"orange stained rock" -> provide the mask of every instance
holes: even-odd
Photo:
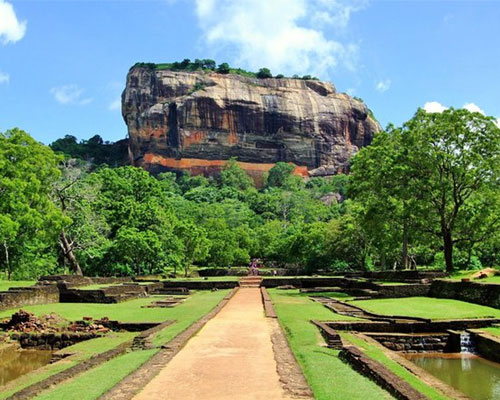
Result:
[[[157,154],[151,153],[146,153],[144,157],[145,164],[160,165],[169,168],[183,170],[215,172],[220,171],[226,164],[228,160],[211,160],[192,158],[183,158],[179,159],[171,158],[167,158]],[[238,161],[237,164],[250,174],[259,172],[263,173],[269,171],[276,163],[251,163]],[[306,166],[295,166],[293,174],[308,177],[308,170]]]
[[[184,347],[134,399],[141,400],[167,399],[172,400],[279,400],[292,398],[283,389],[279,379],[271,341],[272,327],[269,320],[264,317],[260,288],[241,288],[223,309]]]

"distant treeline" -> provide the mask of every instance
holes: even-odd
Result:
[[[159,70],[188,71],[214,71],[223,74],[234,74],[247,77],[262,79],[271,78],[282,79],[286,78],[308,80],[319,80],[318,78],[310,75],[298,76],[300,75],[294,75],[290,77],[280,74],[273,76],[270,70],[264,67],[260,68],[258,72],[253,72],[238,68],[234,68],[225,62],[217,65],[215,61],[210,59],[196,59],[192,61],[189,59],[185,59],[181,62],[163,63],[158,64],[138,62],[131,68],[140,67]]]
[[[100,135],[95,135],[87,140],[78,140],[74,135],[67,135],[58,139],[49,145],[52,150],[58,153],[62,153],[74,158],[82,160],[95,165],[100,165],[105,164],[114,167],[122,166],[128,164],[128,140],[124,139],[116,142],[104,141]]]

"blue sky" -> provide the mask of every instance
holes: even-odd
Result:
[[[99,134],[109,141],[126,137],[126,127],[120,115],[119,99],[129,67],[138,61],[161,62],[199,58],[210,58],[252,70],[266,65],[276,74],[312,74],[334,83],[338,90],[363,98],[384,127],[389,122],[400,124],[411,117],[419,106],[434,110],[446,106],[479,108],[489,115],[500,117],[500,23],[500,1],[275,0],[226,0],[90,1],[0,0],[0,132],[16,126],[27,131],[46,144],[70,133],[81,139]]]

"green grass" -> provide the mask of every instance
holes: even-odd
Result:
[[[72,353],[72,356],[56,363],[48,365],[22,376],[8,384],[7,389],[0,393],[0,400],[4,399],[21,390],[73,366],[80,362],[88,359],[95,355],[108,351],[133,338],[138,333],[130,332],[112,332],[103,337],[81,342],[63,349],[59,351],[64,354]]]
[[[374,383],[356,372],[338,358],[338,351],[321,346],[324,342],[318,329],[310,323],[310,319],[325,320],[353,320],[354,318],[333,313],[318,303],[312,301],[305,295],[301,294],[297,291],[286,291],[271,289],[269,291],[281,324],[283,326],[289,342],[314,394],[316,400],[330,400],[347,399],[351,400],[382,399],[389,399],[393,397]]]
[[[5,291],[12,287],[23,287],[35,285],[36,281],[14,281],[0,280],[0,291]]]
[[[207,291],[196,292],[183,303],[174,308],[142,309],[137,310],[137,301],[132,301],[119,304],[111,305],[114,315],[122,315],[127,312],[127,307],[131,313],[144,312],[151,310],[161,311],[161,314],[153,315],[160,320],[173,320],[177,321],[156,334],[153,340],[153,344],[159,346],[167,342],[194,322],[210,311],[228,294],[230,290],[220,290],[215,292]],[[141,351],[133,352],[136,356],[122,356],[112,360],[67,382],[57,386],[56,391],[50,391],[42,394],[40,398],[73,398],[72,396],[64,397],[72,390],[80,390],[95,379],[96,383],[91,384],[97,387],[86,391],[84,399],[92,399],[96,398],[122,379],[155,354],[157,349],[150,351]],[[76,353],[71,357],[39,369],[19,378],[6,392],[0,394],[0,400],[4,399],[16,392],[34,383],[38,382],[93,356],[116,347],[122,343],[132,339],[138,333],[128,332],[112,332],[103,337],[82,342],[66,348],[60,352],[65,353]],[[80,313],[81,309],[72,314],[66,308],[62,309],[59,308],[56,312],[63,310],[65,315],[71,320]],[[73,307],[83,305],[92,308],[102,306],[98,304],[72,304]],[[131,363],[131,366],[116,367],[120,362]],[[47,309],[37,309],[42,314],[48,313]],[[46,306],[59,306],[60,303]],[[141,300],[155,300],[150,298]],[[151,321],[147,317],[144,321]]]
[[[443,395],[435,389],[429,386],[423,382],[405,368],[387,356],[383,350],[372,344],[366,342],[360,338],[353,336],[352,334],[340,332],[342,339],[346,340],[360,348],[362,348],[366,355],[379,362],[408,383],[419,392],[425,395],[432,400],[445,400],[449,398]]]
[[[147,305],[160,298],[154,296],[152,297],[142,298],[128,301],[116,304],[73,303],[57,303],[40,305],[24,306],[23,309],[30,311],[39,316],[53,312],[70,321],[81,320],[85,315],[96,319],[104,317],[123,322],[162,322],[169,319],[170,313],[173,309],[163,308],[141,308],[141,306]],[[0,312],[0,318],[7,317],[18,309],[12,309]],[[194,298],[202,295],[202,292],[192,294],[192,297],[184,302],[187,303]]]
[[[229,289],[227,290],[221,290],[213,292],[199,292],[198,296],[192,297],[187,300],[182,304],[170,309],[169,319],[178,321],[176,323],[167,327],[156,334],[153,339],[153,344],[159,346],[167,342],[179,333],[183,331],[193,323],[212,310],[230,291]]]
[[[496,283],[500,284],[500,275],[498,275],[482,279],[472,279],[471,276],[479,271],[477,270],[462,270],[454,273],[448,278],[447,279],[451,280],[458,281],[464,278],[468,278],[471,279],[471,282],[484,283]]]
[[[79,290],[97,290],[113,286],[122,286],[121,282],[120,284],[95,284],[83,286],[76,288]]]
[[[156,353],[158,349],[129,352],[93,369],[82,374],[76,378],[60,384],[53,389],[46,391],[34,398],[40,400],[65,400],[75,398],[82,400],[88,400],[95,399],[110,389],[117,383],[139,367]]]
[[[31,385],[39,382],[49,377],[67,369],[77,364],[77,361],[63,360],[53,364],[50,364],[22,376],[14,381],[10,382],[4,387],[1,388],[0,396],[0,400],[6,399],[15,393]]]
[[[112,349],[129,340],[132,340],[135,335],[137,335],[137,332],[109,332],[106,336],[86,341],[81,342],[63,349],[59,351],[65,354],[70,353],[76,355],[72,358],[78,361],[86,360],[93,356],[107,351]]]
[[[396,298],[354,301],[350,303],[364,309],[378,314],[387,315],[409,316],[433,319],[451,319],[470,318],[491,317],[500,318],[500,310],[488,307],[451,299],[444,299],[424,297],[411,297],[407,298]]]
[[[484,328],[480,329],[492,335],[500,337],[500,327],[489,327],[488,328]]]

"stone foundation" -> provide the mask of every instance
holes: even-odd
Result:
[[[449,344],[450,333],[432,334],[409,334],[397,333],[387,334],[365,333],[365,335],[375,339],[385,347],[393,351],[416,352],[443,352],[448,349],[450,349]]]
[[[440,280],[432,281],[432,284],[430,290],[430,296],[434,297],[455,299],[496,308],[500,309],[500,284],[493,284],[470,282],[457,282]]]
[[[65,333],[23,333],[19,334],[15,333],[11,335],[11,339],[18,340],[22,348],[34,348],[42,350],[52,350],[65,348],[80,342],[96,338],[102,336],[102,335],[95,333],[82,333],[69,332]]]
[[[471,331],[473,338],[474,343],[478,352],[484,357],[493,361],[500,363],[500,338],[497,337],[484,332]]]
[[[29,305],[45,304],[50,303],[55,303],[59,302],[59,291],[56,285],[34,285],[36,286],[26,287],[12,288],[4,292],[0,292],[0,310],[4,310]]]

